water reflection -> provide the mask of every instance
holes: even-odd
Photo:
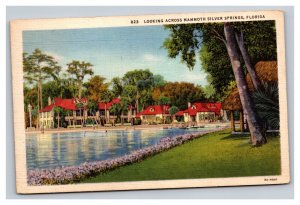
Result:
[[[196,132],[199,132],[199,130],[170,129],[151,129],[147,130],[111,131],[106,132],[102,131],[75,132],[65,133],[41,134],[26,134],[26,148],[27,168],[29,169],[42,168],[52,168],[64,166],[78,165],[84,162],[89,162],[99,160],[104,160],[128,154],[132,151],[156,144],[162,137],[167,136],[172,137],[181,134]]]

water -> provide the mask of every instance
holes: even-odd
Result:
[[[207,129],[150,129],[146,130],[138,130],[116,131],[88,131],[63,133],[41,134],[26,134],[26,151],[27,167],[28,169],[45,168],[52,168],[64,166],[78,165],[84,162],[88,162],[109,159],[124,155],[136,150],[156,144],[161,138],[166,136],[173,137],[182,134],[197,132],[202,130],[204,131]]]

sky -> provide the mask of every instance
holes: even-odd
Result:
[[[199,61],[191,72],[184,63],[180,62],[180,58],[173,59],[168,57],[166,49],[162,48],[164,40],[169,36],[170,32],[161,26],[141,26],[137,27],[125,27],[103,28],[81,29],[55,30],[23,31],[23,48],[26,53],[32,53],[36,47],[44,52],[52,56],[57,60],[63,71],[68,67],[65,65],[73,60],[78,60],[93,63],[94,74],[104,76],[108,81],[117,76],[122,77],[128,71],[135,69],[149,69],[152,73],[163,75],[165,80],[173,82],[185,81],[204,86],[208,84],[206,80],[206,75],[201,69]]]

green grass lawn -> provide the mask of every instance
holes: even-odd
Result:
[[[169,150],[156,155],[138,163],[122,167],[115,170],[82,180],[81,183],[102,182],[115,182],[128,181],[151,180],[199,178],[234,177],[245,176],[280,175],[280,145],[278,136],[268,137],[268,143],[260,147],[251,147],[248,143],[249,139],[249,135],[231,135],[229,129],[215,133],[209,134]]]

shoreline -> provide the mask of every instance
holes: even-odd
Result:
[[[41,130],[27,130],[26,129],[25,134],[43,134],[62,133],[75,132],[96,131],[124,131],[131,130],[129,131],[136,130],[159,129],[165,129],[180,128],[180,124],[161,124],[159,125],[139,125],[127,126],[123,126],[103,127],[105,126],[97,127],[92,127],[72,128],[64,128],[46,129],[42,132]],[[225,128],[229,126],[229,122],[218,122],[214,123],[201,123],[200,127],[201,126],[205,126],[202,128],[217,128],[215,129],[221,128]]]

